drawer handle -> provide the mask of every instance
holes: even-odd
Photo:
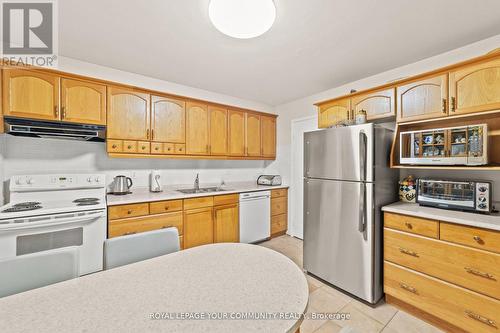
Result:
[[[144,150],[147,148],[144,146],[142,146],[141,149]]]
[[[476,235],[474,236],[473,237],[473,238],[476,242],[480,244],[484,244],[484,242],[481,238],[481,237]]]
[[[418,294],[417,290],[413,287],[407,285],[403,283],[400,283],[400,287],[405,290],[415,294]]]
[[[112,146],[113,149],[116,149],[117,147],[116,143],[115,145],[114,143]]]
[[[409,229],[411,229],[409,230],[413,229],[413,225],[411,223],[407,222],[405,222],[405,226]]]
[[[160,228],[164,229],[169,228],[174,226],[172,225],[165,225],[167,226],[163,226]]]
[[[127,148],[130,149],[133,147],[130,145],[128,145]]]
[[[165,210],[169,210],[169,206],[165,206],[164,209]]]
[[[133,211],[132,210],[128,210],[127,213],[128,214],[130,214],[128,215],[132,214]]]
[[[403,248],[400,247],[399,250],[401,253],[415,257],[419,257],[419,256],[416,252]]]
[[[155,147],[155,150],[158,151],[159,149],[159,147]]]
[[[490,273],[485,273],[469,267],[464,267],[464,268],[466,271],[468,273],[485,278],[492,280],[496,280],[493,275],[489,274]]]
[[[132,235],[137,233],[135,232],[128,232],[123,235],[127,236],[125,235]]]
[[[487,318],[468,310],[465,310],[465,313],[471,318],[489,326],[497,328],[496,322],[492,320]]]

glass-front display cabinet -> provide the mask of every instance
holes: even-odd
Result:
[[[488,163],[487,148],[488,136],[486,123],[477,125],[434,129],[415,131],[400,132],[400,163],[414,165],[484,165]]]

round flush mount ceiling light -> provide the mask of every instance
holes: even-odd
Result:
[[[273,0],[210,0],[209,7],[209,17],[213,25],[222,33],[231,37],[242,39],[254,38],[263,34],[271,28],[276,18],[276,8]]]

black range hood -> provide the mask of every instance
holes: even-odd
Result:
[[[86,141],[101,142],[105,142],[105,126],[73,123],[46,121],[8,117],[4,117],[4,127],[5,133],[16,136],[64,139]]]

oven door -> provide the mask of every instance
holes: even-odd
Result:
[[[102,270],[103,254],[103,244],[106,237],[106,210],[93,211],[41,216],[12,221],[0,221],[0,259],[11,258],[17,256],[51,250],[60,248],[76,246],[79,250],[79,257],[80,275]]]
[[[440,181],[419,179],[417,189],[417,202],[422,205],[428,205],[443,208],[456,209],[471,210],[475,210],[475,182]]]

